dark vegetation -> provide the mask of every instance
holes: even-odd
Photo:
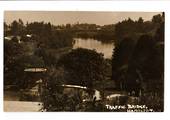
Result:
[[[63,92],[63,88],[61,87],[56,87],[63,84],[86,86],[90,89],[93,89],[95,85],[95,81],[100,81],[100,83],[104,82],[103,79],[104,81],[106,75],[105,71],[106,67],[106,63],[104,59],[102,54],[97,53],[96,51],[79,48],[75,50],[73,50],[69,53],[64,55],[58,60],[57,67],[50,71],[49,71],[48,75],[50,75],[47,79],[46,85],[44,85],[45,91],[43,94],[42,101],[43,99],[44,108],[48,111],[86,111],[92,104],[88,105],[90,106],[84,107],[82,106],[82,102],[80,99],[79,95],[75,94],[74,96],[70,97],[64,94]],[[97,107],[93,108],[91,107],[90,111],[93,111],[93,109],[97,110]],[[50,100],[45,99],[47,96]]]
[[[158,15],[153,16],[152,21],[144,21],[143,18],[140,17],[137,21],[134,21],[130,18],[127,19],[123,21],[116,24],[115,27],[115,41],[116,39],[115,43],[118,44],[125,38],[128,37],[134,40],[140,39],[139,38],[140,36],[144,34],[147,34],[153,36],[155,33],[158,27],[159,27],[162,20],[162,16],[160,14]]]
[[[49,23],[39,22],[27,23],[25,26],[22,21],[22,20],[19,19],[19,21],[14,21],[9,25],[4,24],[5,30],[4,35],[9,37],[10,39],[9,41],[8,38],[4,38],[4,49],[5,53],[4,60],[4,76],[5,80],[4,83],[5,85],[14,84],[18,86],[19,88],[24,85],[18,85],[24,83],[21,81],[28,81],[26,80],[28,76],[24,77],[25,76],[24,69],[28,68],[45,67],[47,68],[55,65],[57,61],[58,56],[59,56],[67,50],[67,51],[72,48],[73,38],[71,34],[67,30],[61,31],[56,31],[54,27],[54,26]],[[58,53],[61,52],[60,54]]]
[[[63,30],[67,29],[68,30],[72,33],[74,37],[81,38],[86,38],[84,39],[91,38],[96,39],[105,43],[108,42],[106,43],[110,42],[113,42],[114,36],[114,24],[101,26],[94,24],[81,23],[83,24],[76,23],[78,24],[69,24],[57,26],[56,29]]]
[[[109,86],[113,86],[114,90],[120,91],[124,91],[131,96],[140,97],[140,104],[145,104],[156,111],[163,111],[164,95],[164,14],[153,16],[152,21],[145,21],[141,18],[136,21],[131,20],[130,18],[116,24],[100,26],[93,24],[70,24],[55,26],[50,23],[36,22],[24,24],[21,19],[14,21],[10,25],[4,24],[4,36],[10,36],[10,39],[5,37],[4,40],[4,87],[11,85],[16,85],[17,90],[24,89],[35,85],[35,81],[38,79],[43,78],[43,92],[41,97],[43,104],[43,109],[50,111],[106,111],[103,107],[104,95],[104,91]],[[85,86],[91,89],[95,88],[101,91],[102,97],[102,102],[98,104],[91,103],[86,106],[81,106],[81,101],[76,98],[67,99],[67,96],[62,95],[63,89],[60,87],[55,87],[63,84],[71,84]],[[113,55],[112,60],[104,58],[102,54],[98,53],[94,50],[90,50],[79,48],[72,51],[72,47],[74,43],[73,39],[74,37],[89,38],[94,38],[104,42],[115,42],[115,48],[113,51]],[[30,73],[23,72],[25,68],[34,68],[39,67],[47,68],[47,72],[44,74],[39,74],[37,75]],[[115,84],[110,84],[113,80]],[[68,105],[71,108],[67,108]]]
[[[84,86],[86,86],[90,88],[93,88],[93,81],[102,81],[104,78],[104,73],[103,73],[105,62],[102,54],[97,53],[96,51],[88,50],[80,48],[73,50],[68,54],[62,56],[58,62],[58,66],[63,66],[65,70],[68,74],[65,76],[68,78],[64,79],[67,81],[67,84],[74,84]]]
[[[155,28],[154,33],[150,34],[153,30],[147,31],[148,32],[134,38],[138,38],[139,39],[134,39],[131,35],[127,36],[117,43],[117,45],[114,51],[112,63],[112,79],[116,80],[116,85],[119,90],[123,90],[129,92],[130,95],[134,96],[138,96],[142,98],[142,104],[145,104],[157,111],[163,111],[164,87],[163,89],[164,83],[164,14],[160,15],[157,15],[153,17],[152,22],[149,24],[153,24]],[[118,23],[118,25],[129,24],[133,24],[129,20],[127,21],[123,21],[122,23]],[[133,33],[133,27],[131,26],[127,31]],[[145,28],[144,30],[150,30]],[[116,29],[120,29],[119,27]]]

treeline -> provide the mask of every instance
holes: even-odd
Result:
[[[18,21],[14,21],[9,25],[8,26],[5,22],[4,25],[4,75],[5,79],[4,84],[7,85],[16,85],[19,89],[28,87],[29,83],[28,84],[29,79],[33,79],[33,75],[27,75],[24,71],[24,69],[29,68],[43,67],[47,68],[55,65],[58,57],[71,49],[73,45],[73,38],[72,34],[68,31],[67,30],[61,31],[56,30],[54,26],[49,23],[39,22],[35,22],[24,24],[20,18]]]
[[[6,25],[8,24],[4,23],[4,36],[19,36],[21,37],[21,41],[26,41],[24,42],[31,40],[25,35],[31,35],[32,37],[31,39],[32,41],[37,43],[38,44],[42,44],[46,47],[51,48],[61,48],[67,46],[72,46],[72,37],[73,37],[71,33],[67,29],[60,31],[61,30],[56,30],[54,25],[50,24],[52,23],[37,22],[27,23],[25,26],[21,19],[17,20],[19,21],[14,20],[10,25]]]
[[[136,23],[130,20],[121,22],[120,24],[119,22],[117,26],[122,26],[119,28],[121,31],[121,28],[127,32],[122,32],[122,36],[124,36],[121,41],[118,41],[114,50],[114,52],[112,62],[112,78],[116,83],[117,89],[127,91],[130,95],[135,96],[139,96],[143,98],[142,103],[147,105],[157,111],[163,111],[164,89],[164,14],[160,15],[160,14],[153,17],[152,22],[150,22],[151,26],[155,25],[152,29],[154,28],[156,30],[151,35],[149,31],[152,30],[148,28],[144,28],[148,25],[144,22],[140,24],[144,25],[139,28],[136,28]],[[142,35],[138,35],[138,37],[131,35],[133,33],[140,34]],[[132,26],[127,29],[128,24],[131,25],[133,24],[135,26]],[[124,34],[128,33],[129,35],[127,36]]]
[[[159,14],[154,16],[153,16],[151,21],[144,21],[142,17],[138,17],[140,18],[136,21],[135,21],[130,18],[127,19],[117,23],[116,25],[115,23],[115,42],[116,44],[120,42],[122,42],[120,41],[126,37],[130,37],[135,40],[139,38],[142,34],[148,34],[153,36],[154,34],[155,33],[164,17],[164,14]]]
[[[65,25],[61,26],[57,26],[61,29],[68,29],[73,32],[74,37],[78,37],[88,39],[86,38],[91,38],[96,39],[103,42],[113,42],[114,34],[114,24],[101,26],[100,25],[92,24],[83,23],[81,24],[77,23],[77,24],[70,25],[72,24],[67,24],[64,26]]]

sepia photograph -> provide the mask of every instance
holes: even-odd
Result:
[[[133,12],[103,11],[4,11],[3,48],[3,55],[4,59],[3,68],[4,73],[3,84],[3,96],[4,112],[164,112],[164,41],[165,19],[166,14],[164,11],[156,12],[139,11]]]

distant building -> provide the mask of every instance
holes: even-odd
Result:
[[[6,38],[4,39],[10,41],[15,37],[16,37],[16,38],[18,41],[18,43],[21,43],[21,36],[15,36],[12,35],[10,36],[3,37]]]
[[[99,27],[95,28],[98,30],[101,30],[101,28]]]

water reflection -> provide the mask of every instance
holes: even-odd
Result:
[[[100,41],[93,39],[88,39],[78,38],[73,39],[75,40],[75,45],[74,43],[73,49],[80,48],[84,48],[93,50],[94,49],[99,53],[103,53],[105,58],[111,58],[112,56],[113,49],[114,47],[114,43],[103,43]]]

